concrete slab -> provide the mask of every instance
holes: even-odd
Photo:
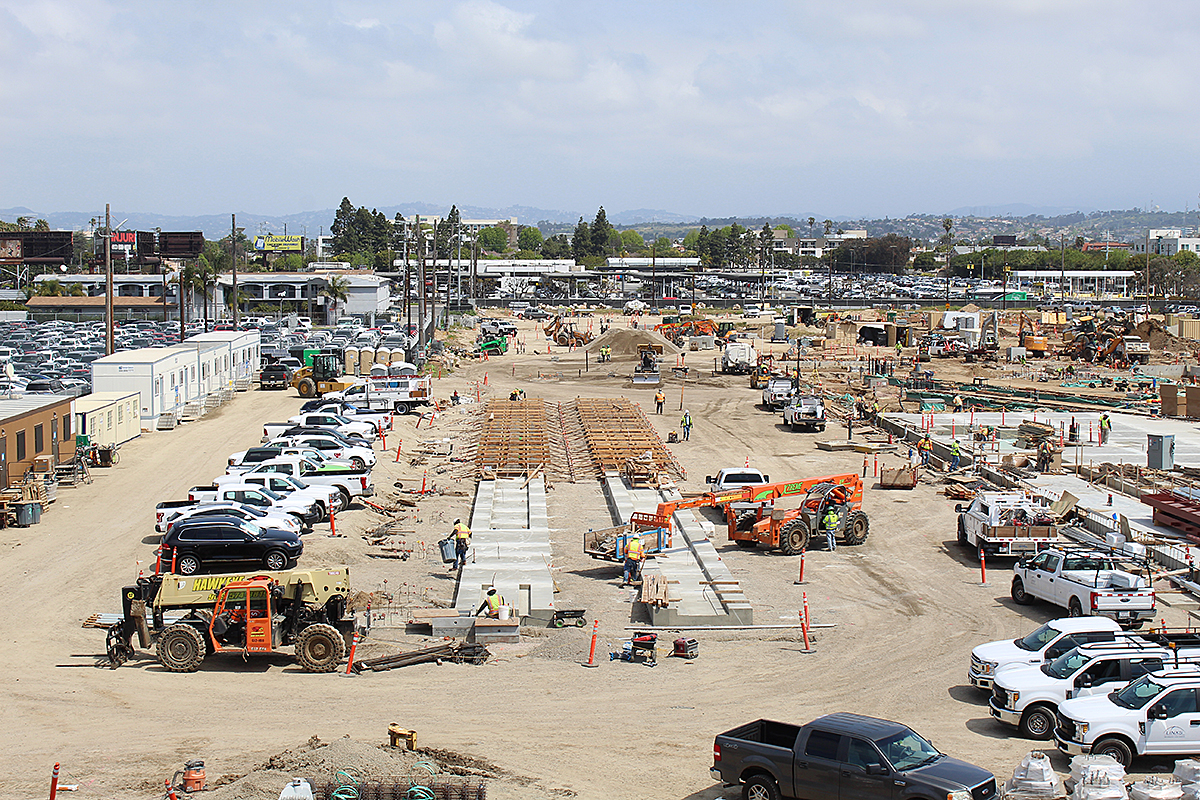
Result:
[[[527,483],[521,478],[479,481],[470,521],[472,538],[466,566],[460,571],[454,605],[462,613],[473,613],[482,602],[488,588],[494,586],[523,621],[549,621],[554,611],[553,580],[550,567],[552,558],[543,478],[538,477]]]
[[[658,573],[671,584],[669,595],[673,600],[668,608],[650,607],[651,620],[654,625],[753,625],[752,607],[710,541],[714,533],[712,523],[698,518],[692,510],[675,513],[673,520],[673,547],[645,562],[642,573]],[[615,524],[625,524],[633,512],[654,513],[661,501],[682,498],[675,489],[632,489],[617,473],[608,473],[602,481]]]

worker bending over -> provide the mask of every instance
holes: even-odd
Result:
[[[475,616],[479,616],[482,612],[486,616],[494,619],[499,618],[499,612],[500,608],[504,603],[503,597],[499,594],[494,586],[488,589],[484,599],[475,613]]]
[[[455,548],[456,554],[455,563],[450,567],[453,569],[465,566],[467,555],[469,548],[472,533],[469,527],[463,523],[461,519],[456,519],[452,533],[455,540]]]
[[[638,581],[641,577],[641,568],[644,557],[644,549],[640,535],[632,535],[626,539],[624,558],[624,580],[622,586],[627,586],[633,581]]]

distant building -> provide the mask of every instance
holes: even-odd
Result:
[[[1119,250],[1129,250],[1131,245],[1128,243],[1113,241],[1102,241],[1100,242],[1085,242],[1081,250],[1085,252]]]
[[[1150,254],[1170,257],[1181,251],[1188,251],[1200,254],[1200,237],[1185,237],[1180,229],[1150,229],[1148,233],[1148,240],[1144,238],[1135,239],[1132,243],[1131,251],[1136,254],[1146,255],[1148,243]]]

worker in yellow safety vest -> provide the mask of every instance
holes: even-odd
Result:
[[[492,618],[499,618],[500,607],[504,604],[503,596],[499,595],[495,587],[490,587],[487,592],[483,601],[477,610],[475,615],[477,616],[486,610],[486,616]]]
[[[632,581],[640,580],[641,567],[644,556],[644,549],[642,541],[639,535],[632,535],[626,541],[624,556],[624,580],[622,585],[626,586]]]
[[[456,556],[455,563],[449,568],[452,569],[465,566],[467,555],[469,548],[472,533],[469,527],[463,523],[461,519],[456,519],[452,533],[455,540],[455,546]]]
[[[826,532],[826,537],[827,549],[832,552],[836,550],[836,543],[835,536],[839,521],[839,516],[834,508],[830,507],[825,515],[823,519],[823,526]]]

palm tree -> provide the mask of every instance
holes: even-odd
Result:
[[[322,295],[330,300],[334,308],[334,312],[331,315],[335,322],[337,317],[336,310],[339,304],[346,302],[348,296],[349,282],[346,277],[339,275],[332,275],[327,279],[325,287],[321,291]]]
[[[208,302],[212,295],[210,287],[215,285],[217,277],[217,265],[205,255],[201,255],[195,266],[194,276],[190,284],[193,294],[197,289],[201,292],[203,301],[203,316],[205,331],[209,331],[209,307]]]

